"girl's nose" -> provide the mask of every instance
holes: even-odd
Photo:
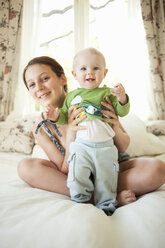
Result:
[[[43,84],[39,82],[37,82],[36,85],[37,90],[42,90],[43,88]]]

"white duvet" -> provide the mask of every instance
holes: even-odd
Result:
[[[80,204],[72,202],[69,198],[61,195],[33,188],[21,181],[17,175],[17,166],[18,162],[23,155],[19,155],[14,153],[0,153],[0,248],[165,248],[165,185],[156,191],[145,195],[141,197],[135,202],[117,209],[113,215],[108,217],[100,210],[90,204]],[[159,157],[165,161],[165,154]]]

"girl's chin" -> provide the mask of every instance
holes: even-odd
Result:
[[[48,105],[49,103],[51,106],[51,102],[48,100],[43,100],[45,101],[41,100],[43,101],[39,101],[39,104],[43,106],[44,107]]]

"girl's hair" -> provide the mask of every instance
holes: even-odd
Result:
[[[64,70],[60,64],[54,59],[50,57],[46,56],[39,56],[41,57],[36,57],[29,61],[25,68],[24,67],[23,75],[23,79],[24,83],[27,88],[28,89],[25,77],[26,70],[27,70],[29,66],[37,64],[41,64],[49,66],[54,73],[60,78],[62,74],[66,74],[64,72]],[[64,85],[64,89],[66,93],[67,91],[67,85]]]

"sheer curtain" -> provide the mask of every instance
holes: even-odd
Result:
[[[22,34],[21,57],[19,73],[19,84],[17,90],[15,101],[15,114],[19,112],[24,115],[34,113],[36,110],[36,104],[29,94],[23,82],[22,77],[23,70],[29,60],[36,56],[41,56],[45,55],[53,57],[62,64],[65,70],[68,80],[72,78],[71,71],[72,57],[74,53],[73,26],[72,24],[74,20],[73,9],[73,1],[61,0],[62,1],[53,0],[23,0],[23,21],[22,28],[23,32]],[[67,18],[62,19],[63,16],[67,16]]]
[[[23,30],[25,31],[23,40],[22,67],[21,71],[19,91],[23,101],[28,95],[27,91],[23,85],[22,78],[22,71],[24,66],[31,57],[43,55],[51,56],[57,59],[63,66],[65,70],[69,85],[70,90],[76,87],[71,73],[72,67],[72,61],[75,51],[89,46],[93,46],[101,50],[105,55],[109,72],[106,78],[105,83],[112,87],[115,83],[119,81],[123,83],[130,98],[131,104],[131,112],[137,114],[141,119],[146,119],[151,116],[151,112],[148,103],[147,95],[149,82],[149,64],[147,47],[145,38],[145,34],[141,11],[140,0],[133,1],[129,0],[76,0],[69,1],[65,0],[58,1],[46,0],[24,0],[24,15]],[[34,110],[34,106],[29,99],[23,106],[25,112],[32,112],[32,107]],[[16,105],[20,108],[19,100]]]
[[[121,82],[124,86],[130,98],[131,104],[131,113],[138,115],[141,119],[146,119],[150,117],[151,113],[148,102],[148,91],[147,86],[149,83],[149,64],[147,47],[145,37],[145,32],[142,19],[141,11],[140,0],[133,1],[129,0],[102,1],[102,5],[108,2],[108,3],[104,8],[96,9],[93,7],[99,7],[99,2],[96,6],[97,1],[93,0],[89,2],[93,6],[90,10],[90,46],[97,46],[105,55],[109,72],[106,77],[105,81],[111,88],[116,82]]]
[[[40,12],[41,1],[39,0],[35,1],[31,0],[23,0],[23,16],[22,25],[21,46],[21,52],[19,68],[18,83],[14,105],[14,114],[17,115],[23,115],[30,114],[34,112],[35,112],[35,103],[31,97],[30,96],[25,86],[24,85],[22,76],[24,68],[30,59],[31,59],[36,56],[37,56],[37,49],[39,45],[38,40],[38,32],[37,32],[39,28]]]

